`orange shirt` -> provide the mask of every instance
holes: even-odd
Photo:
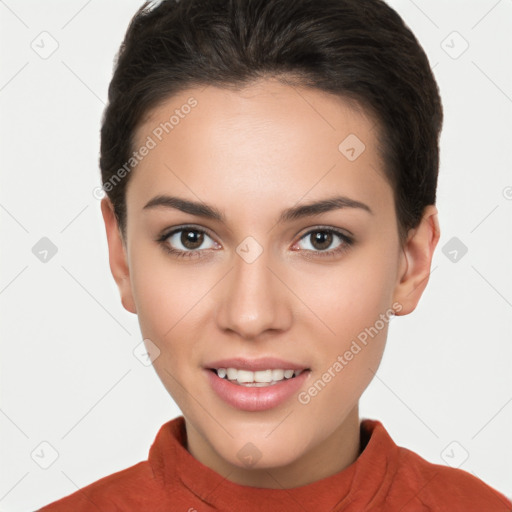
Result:
[[[512,502],[466,471],[430,463],[408,449],[397,446],[379,421],[367,419],[361,421],[361,452],[356,461],[338,473],[307,485],[290,489],[267,489],[244,486],[230,482],[194,458],[185,448],[186,433],[183,415],[179,416],[161,427],[150,449],[148,460],[103,478],[60,500],[41,508],[39,512],[103,512],[126,511],[161,512],[177,511],[186,512],[226,511],[246,512],[257,511],[279,512],[283,511],[328,512],[428,512],[432,511],[457,512],[512,512]]]

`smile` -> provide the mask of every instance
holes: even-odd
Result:
[[[216,369],[211,368],[202,370],[207,377],[209,385],[215,396],[219,398],[226,404],[238,410],[253,412],[264,411],[279,407],[288,401],[305,387],[305,383],[312,371],[308,369],[296,370],[271,369],[256,371],[239,370],[229,367],[224,369],[223,367]],[[270,381],[264,382],[257,382],[261,378],[268,380],[270,374]],[[229,379],[230,374],[234,377],[236,371],[236,379]],[[227,373],[222,377],[224,373],[223,369]],[[274,381],[274,371],[276,377]]]
[[[231,367],[229,368],[222,368],[212,369],[220,378],[228,380],[232,383],[248,387],[263,387],[275,385],[279,382],[299,376],[303,370],[279,369],[270,369],[255,371],[245,370]]]

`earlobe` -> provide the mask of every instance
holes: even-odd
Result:
[[[411,313],[416,307],[428,283],[433,255],[440,237],[440,229],[438,219],[438,212],[435,205],[428,205],[425,209],[420,223],[410,234],[404,246],[400,264],[400,268],[394,294],[394,301],[400,303],[402,307],[400,311],[395,314],[399,316]]]
[[[136,314],[136,309],[132,291],[127,254],[114,212],[113,206],[109,198],[107,196],[101,200],[101,210],[105,225],[109,255],[109,263],[112,274],[120,292],[122,305],[129,312]]]

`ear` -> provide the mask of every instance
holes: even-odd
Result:
[[[394,293],[394,300],[403,306],[400,310],[396,310],[397,317],[411,313],[416,307],[428,282],[433,254],[440,237],[440,229],[438,219],[438,212],[435,205],[429,205],[425,208],[420,224],[409,232],[408,238],[402,250],[401,260],[399,266],[399,281],[396,285]]]
[[[129,272],[129,268],[126,250],[114,212],[113,205],[108,197],[104,197],[101,201],[101,209],[105,225],[108,245],[110,269],[118,287],[120,292],[122,305],[128,311],[135,314],[136,312],[135,302],[133,296]]]

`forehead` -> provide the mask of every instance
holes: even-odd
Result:
[[[365,202],[371,201],[378,209],[380,201],[387,208],[392,192],[382,172],[382,164],[377,146],[377,127],[375,121],[363,110],[337,96],[314,89],[281,84],[276,80],[262,80],[238,90],[210,86],[187,89],[170,98],[151,111],[136,132],[135,150],[149,144],[151,148],[133,170],[127,192],[127,201],[135,202],[138,208],[143,208],[143,202],[158,194],[179,192],[188,197],[210,198],[214,202],[238,204],[246,210],[251,206],[287,203],[294,204],[302,198],[314,199],[335,191]]]

